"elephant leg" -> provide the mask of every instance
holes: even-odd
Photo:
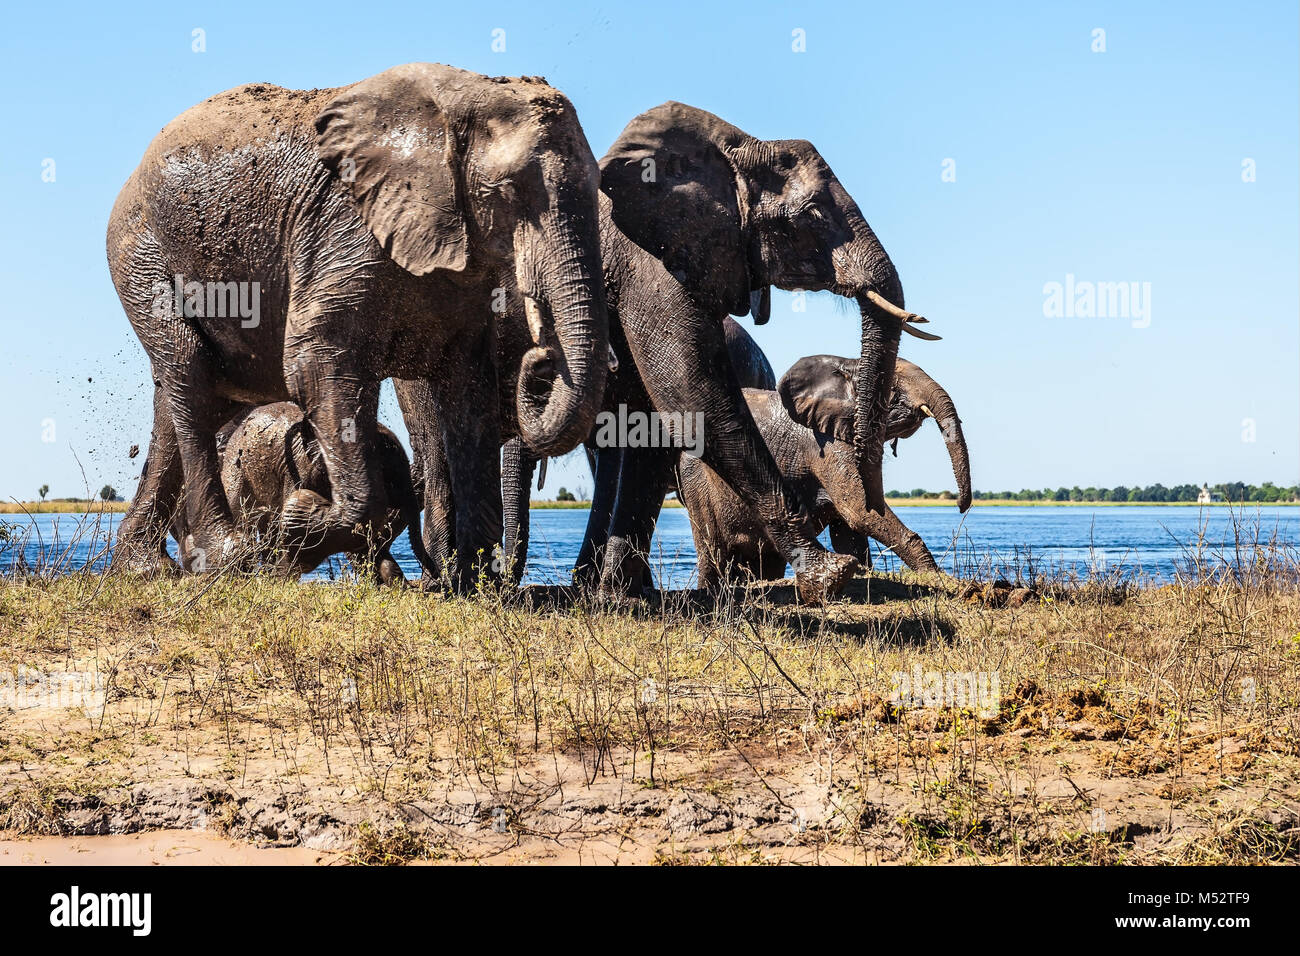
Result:
[[[382,536],[390,508],[401,503],[389,502],[381,457],[371,452],[378,447],[378,411],[379,384],[340,366],[338,356],[315,356],[308,350],[296,351],[286,347],[286,377],[293,397],[302,408],[326,466],[330,499],[311,489],[300,488],[290,493],[281,510],[281,525],[289,555],[324,555],[342,552],[368,552],[372,541]]]
[[[721,587],[727,556],[725,542],[721,541],[715,529],[720,526],[710,502],[695,497],[688,498],[689,491],[683,489],[682,495],[688,508],[693,539],[697,557],[697,588],[712,593]]]
[[[707,550],[701,550],[697,540],[697,588],[711,593],[715,592],[721,587],[722,577],[713,554]]]
[[[473,590],[482,575],[492,583],[500,582],[501,561],[499,551],[503,528],[501,488],[501,450],[497,382],[488,347],[491,332],[489,328],[479,349],[471,347],[451,361],[449,368],[473,370],[469,376],[449,381],[439,380],[436,389],[437,409],[443,432],[446,461],[454,507],[455,547],[451,578],[454,589],[462,594]],[[482,372],[486,363],[489,374]],[[425,486],[433,484],[430,476]]]
[[[601,573],[601,562],[609,537],[611,520],[618,494],[623,457],[623,449],[615,447],[599,448],[589,444],[588,451],[594,456],[595,466],[593,472],[594,483],[592,504],[583,541],[574,570],[575,583],[593,588],[599,584]]]
[[[767,540],[763,540],[758,543],[755,555],[747,562],[741,562],[742,566],[751,572],[758,580],[773,581],[785,578],[786,558]]]
[[[186,524],[195,544],[190,570],[200,571],[221,566],[232,560],[252,560],[254,556],[242,531],[238,530],[221,481],[221,463],[216,442],[217,431],[242,407],[239,403],[217,397],[215,389],[218,361],[194,333],[182,335],[180,353],[161,378],[184,475],[183,503]]]
[[[830,537],[832,548],[838,553],[851,555],[869,569],[873,567],[873,561],[870,546],[870,538],[853,530],[844,520],[836,518],[829,523]]]
[[[672,479],[676,450],[659,448],[625,448],[623,452],[616,500],[601,565],[601,590],[632,595],[644,594],[655,586],[650,564],[651,543],[665,494]]]
[[[433,569],[424,576],[427,582],[440,581],[450,573],[454,562],[456,542],[456,511],[451,476],[443,438],[440,432],[430,436],[423,455],[423,469],[425,477],[423,539],[434,565]]]
[[[373,555],[367,552],[355,552],[349,555],[354,567],[361,569],[370,563],[374,584],[381,586],[404,587],[407,583],[405,576],[388,547],[384,547]]]
[[[167,530],[170,526],[184,554],[184,540],[190,529],[180,506],[183,474],[179,450],[164,390],[158,382],[154,391],[154,418],[149,447],[136,493],[118,529],[112,557],[112,567],[148,573],[175,573],[180,569],[167,552]]]
[[[531,487],[536,461],[520,438],[513,438],[506,445],[502,457],[503,521],[504,534],[503,553],[506,559],[505,575],[510,584],[517,585],[523,578],[527,560],[529,543]]]
[[[883,516],[875,512],[867,512],[866,525],[870,535],[892,551],[914,571],[923,572],[936,572],[940,569],[921,536],[905,526],[892,510],[887,506]]]
[[[428,379],[395,380],[395,389],[408,431],[412,451],[411,470],[416,492],[422,499],[424,515],[422,539],[431,560],[432,568],[425,568],[422,577],[426,585],[439,584],[450,573],[455,547],[455,507],[443,436],[432,384]]]
[[[761,517],[768,535],[795,571],[800,598],[817,604],[839,592],[852,576],[857,562],[849,556],[828,554],[810,531],[792,488],[784,480],[751,415],[727,351],[724,331],[720,323],[705,319],[690,321],[654,310],[623,310],[625,327],[635,314],[641,327],[627,330],[628,340],[653,406],[662,413],[680,413],[694,423],[702,413],[702,430],[693,435],[695,447],[687,451],[701,458]]]

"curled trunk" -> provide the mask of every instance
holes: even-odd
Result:
[[[963,513],[970,507],[972,499],[969,456],[967,446],[954,403],[946,391],[935,383],[926,402],[942,433],[948,450],[958,491],[958,508]]]
[[[594,224],[586,225],[580,218],[553,215],[547,216],[516,253],[519,288],[529,301],[529,311],[540,316],[534,330],[535,344],[522,359],[516,398],[520,435],[536,457],[558,456],[570,451],[589,434],[604,391],[609,339],[599,247]]]

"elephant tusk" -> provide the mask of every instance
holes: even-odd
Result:
[[[544,327],[540,305],[536,299],[526,294],[524,298],[526,318],[532,340],[539,346],[544,346]]]
[[[547,473],[547,466],[550,458],[543,457],[540,462],[540,466],[538,474],[538,482],[537,487],[539,491],[543,488]]]
[[[935,418],[934,414],[927,404],[922,403],[919,407],[921,412],[927,417]]]
[[[896,306],[873,290],[868,290],[864,296],[875,305],[903,323],[925,324],[929,321],[924,317],[907,311]]]
[[[609,372],[614,373],[618,371],[619,367],[619,359],[611,344],[608,348],[608,368]]]
[[[901,326],[902,330],[913,336],[926,341],[939,341],[943,337],[914,328],[911,324],[904,322]]]
[[[942,337],[914,328],[914,325],[929,322],[926,318],[899,308],[873,290],[868,290],[865,294],[866,299],[902,323],[902,329],[915,337],[929,341],[939,341]]]

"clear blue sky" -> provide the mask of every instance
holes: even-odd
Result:
[[[660,3],[314,2],[298,6],[226,0],[215,4],[11,4],[0,43],[5,134],[0,160],[0,261],[4,375],[0,387],[0,497],[30,499],[43,482],[59,497],[110,482],[129,497],[143,459],[127,460],[129,445],[147,446],[151,414],[147,365],[113,292],[103,252],[105,223],[116,194],[153,135],[178,112],[219,91],[254,80],[301,88],[344,84],[408,61],[440,61],[491,74],[542,74],[573,99],[597,157],[634,114],[670,98],[707,108],[761,138],[802,137],[815,143],[862,208],[901,271],[909,307],[929,315],[942,343],[904,339],[904,353],[950,388],[966,425],[977,489],[1300,479],[1300,362],[1298,282],[1297,7],[1296,3],[770,4]],[[777,292],[770,324],[754,331],[779,373],[802,354],[854,352],[857,315],[818,295],[801,315]],[[1150,283],[1150,320],[1044,316],[1044,285],[1076,281]],[[951,487],[943,445],[929,427],[901,447],[885,472],[887,487]],[[552,467],[547,489],[591,485],[579,458]],[[206,30],[206,53],[191,52],[191,30]],[[491,52],[492,30],[506,30],[506,53]],[[806,31],[806,53],[791,51],[794,29]],[[1241,181],[1245,159],[1255,160],[1256,182]],[[1105,29],[1105,53],[1093,53],[1095,28]],[[55,160],[55,182],[41,181],[45,159]],[[955,182],[942,181],[945,159],[955,160]],[[1243,441],[1246,418],[1254,421],[1254,441]]]

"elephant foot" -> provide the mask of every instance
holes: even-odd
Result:
[[[572,584],[581,591],[590,592],[597,590],[600,585],[600,576],[598,567],[593,562],[582,564],[575,568],[572,574]]]
[[[852,556],[827,552],[822,552],[815,557],[807,560],[804,567],[795,574],[796,588],[800,602],[811,605],[821,605],[838,595],[852,578],[861,565]]]
[[[188,535],[180,545],[181,565],[184,570],[196,574],[200,574],[231,566],[241,570],[252,570],[257,564],[256,550],[253,541],[243,533],[232,531],[223,535],[215,542],[210,542],[206,548],[198,545],[193,535]]]
[[[640,597],[654,590],[653,576],[646,558],[624,538],[611,537],[606,546],[599,588],[603,593],[633,597]]]
[[[409,583],[400,566],[390,553],[386,552],[374,559],[373,566],[374,579],[377,585],[402,589],[406,588]],[[351,559],[359,568],[366,559],[366,555],[355,555]]]
[[[364,535],[339,529],[330,521],[331,505],[327,499],[315,492],[305,489],[296,489],[286,498],[279,517],[277,551],[281,552],[281,561],[303,566],[310,570],[330,555],[342,552],[355,552],[364,554],[368,549]]]
[[[110,571],[142,576],[148,578],[178,577],[181,573],[181,568],[173,558],[166,552],[139,542],[119,539],[114,548],[109,567]]]
[[[448,582],[446,586],[450,593],[462,596],[471,596],[481,591],[491,593],[501,590],[504,585],[504,579],[497,559],[481,551],[471,557],[458,557],[451,568],[443,573]]]

